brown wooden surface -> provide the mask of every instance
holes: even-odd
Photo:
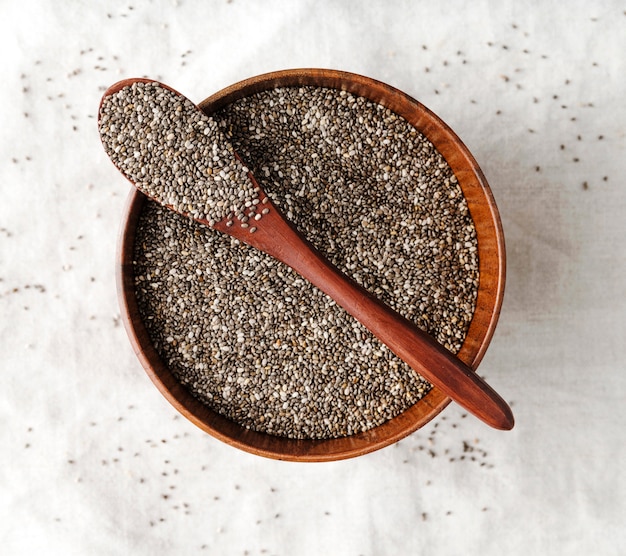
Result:
[[[402,116],[429,138],[450,164],[466,197],[476,228],[478,239],[480,282],[476,310],[465,341],[458,355],[468,366],[475,368],[483,357],[497,322],[504,288],[505,262],[503,235],[496,206],[486,181],[476,162],[455,134],[437,117],[415,100],[387,85],[361,76],[328,70],[290,70],[255,77],[227,88],[202,102],[200,106],[205,112],[210,113],[235,100],[259,91],[280,86],[311,85],[343,89],[382,104]],[[135,351],[152,380],[169,401],[184,415],[204,430],[228,443],[253,453],[273,458],[302,461],[318,461],[339,459],[360,455],[393,443],[422,426],[442,410],[450,401],[440,388],[434,388],[420,401],[401,415],[370,431],[345,438],[315,441],[287,439],[250,431],[222,417],[194,398],[161,362],[150,341],[137,309],[133,281],[132,254],[136,221],[145,197],[137,192],[132,192],[119,245],[120,263],[118,270],[118,282],[123,318]],[[264,221],[269,224],[272,211],[258,223],[257,238],[261,239]]]

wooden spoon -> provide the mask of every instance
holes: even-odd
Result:
[[[197,218],[199,222],[236,238],[243,242],[269,254],[289,266],[329,296],[375,335],[394,353],[418,373],[475,416],[497,429],[510,430],[514,424],[514,418],[508,404],[481,378],[466,365],[413,323],[388,307],[358,284],[338,270],[303,237],[271,201],[250,173],[249,177],[257,188],[260,206],[268,209],[261,219],[250,224],[256,228],[255,233],[239,225],[227,225],[227,217],[212,223],[205,219]],[[157,83],[147,79],[126,79],[115,84],[104,93],[101,106],[106,98],[135,83]],[[184,96],[167,86],[159,83],[159,85],[186,100]],[[165,200],[151,196],[154,200],[171,209]],[[137,187],[132,177],[122,170],[126,177]],[[183,211],[176,211],[187,216]]]

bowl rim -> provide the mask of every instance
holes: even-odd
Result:
[[[466,146],[443,120],[411,96],[383,82],[357,74],[336,70],[305,68],[266,73],[240,81],[221,90],[199,103],[199,107],[209,115],[240,98],[276,87],[314,86],[340,89],[376,102],[403,117],[430,140],[452,168],[466,199],[477,232],[479,267],[479,286],[475,311],[464,342],[457,356],[475,371],[492,339],[500,314],[506,278],[506,258],[503,229],[493,194],[482,171]],[[123,214],[117,247],[116,283],[122,320],[134,351],[152,382],[173,407],[202,430],[228,444],[253,454],[280,460],[307,462],[340,460],[363,455],[393,444],[416,431],[435,417],[451,402],[436,386],[413,406],[394,418],[368,431],[346,437],[316,440],[289,439],[249,430],[217,413],[194,397],[162,362],[151,342],[139,313],[135,292],[133,265],[134,237],[136,225],[147,197],[132,187]]]

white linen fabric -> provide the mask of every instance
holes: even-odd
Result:
[[[105,2],[3,1],[1,7],[2,85],[0,111],[0,546],[6,555],[210,554],[343,555],[620,555],[626,553],[626,437],[626,276],[625,99],[626,5],[620,1],[479,1],[472,2],[284,0]],[[95,119],[102,90],[123,77],[147,76],[164,81],[197,102],[233,82],[268,71],[299,67],[342,69],[377,78],[417,98],[446,121],[466,143],[485,172],[499,206],[508,246],[507,286],[500,323],[479,372],[512,403],[517,422],[513,432],[495,432],[452,405],[428,425],[396,445],[360,458],[327,464],[286,463],[253,456],[214,440],[178,414],[152,386],[132,351],[120,321],[114,277],[117,234],[128,187],[100,146]]]

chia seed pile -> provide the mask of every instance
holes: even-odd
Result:
[[[332,300],[282,263],[236,240],[148,201],[144,206],[136,231],[134,261],[136,292],[140,312],[157,352],[182,383],[214,410],[248,428],[279,436],[322,439],[352,435],[382,424],[417,403],[431,387]],[[451,169],[429,141],[402,118],[380,105],[335,89],[294,87],[269,90],[237,101],[211,116],[272,199],[311,242],[338,268],[430,334],[454,354],[460,349],[473,314],[478,286],[478,259],[475,229],[464,198]]]
[[[116,165],[141,191],[180,212],[195,218],[207,220],[210,225],[232,214],[241,220],[245,210],[258,202],[258,192],[248,176],[248,169],[234,157],[232,147],[220,131],[216,122],[202,113],[192,102],[157,83],[135,82],[113,94],[104,96],[100,112],[99,129],[105,150]]]

